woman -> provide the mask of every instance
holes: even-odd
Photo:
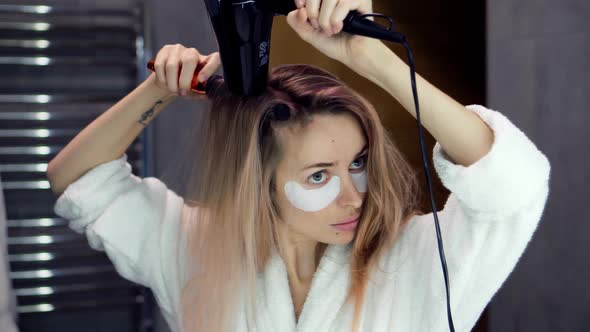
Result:
[[[285,65],[271,69],[267,91],[258,97],[231,97],[222,79],[211,80],[209,120],[203,132],[203,151],[190,157],[200,161],[187,180],[192,191],[181,198],[156,178],[139,178],[131,174],[124,151],[140,132],[167,104],[179,96],[194,98],[188,90],[190,79],[198,63],[205,64],[200,77],[205,80],[219,67],[219,54],[202,55],[196,50],[177,45],[164,47],[156,56],[156,73],[89,125],[52,160],[47,171],[54,192],[60,195],[54,211],[70,221],[72,229],[86,234],[93,249],[105,250],[123,277],[151,288],[172,330],[179,331],[447,331],[445,292],[432,216],[416,211],[419,190],[415,175],[386,133],[372,105],[331,74],[309,65]],[[464,107],[417,75],[422,124],[437,140],[432,156],[438,175],[451,193],[439,217],[449,275],[452,312],[456,331],[470,331],[488,302],[511,272],[537,227],[548,195],[549,162],[530,140],[503,115],[479,105]],[[345,15],[354,8],[363,13],[371,12],[370,0],[322,1],[308,0],[287,16],[288,24],[307,42],[388,91],[415,117],[407,66],[381,42],[362,37],[339,34]]]

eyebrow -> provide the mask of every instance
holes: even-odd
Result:
[[[335,162],[319,162],[321,163],[317,163],[310,165],[309,165],[301,169],[300,172],[302,172],[308,169],[314,168],[325,167],[331,167],[335,165],[337,163]],[[355,158],[359,157],[361,155],[365,152],[367,151],[368,146],[366,143],[365,145],[361,150],[360,152],[356,154]]]

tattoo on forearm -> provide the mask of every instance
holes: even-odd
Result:
[[[163,102],[162,100],[158,100],[150,109],[142,114],[140,119],[138,122],[143,125],[146,126],[150,123],[149,122],[153,116],[155,111],[154,111],[157,105],[161,104]]]

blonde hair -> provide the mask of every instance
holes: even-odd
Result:
[[[334,75],[314,66],[301,64],[275,66],[269,74],[268,87],[262,95],[249,97],[231,95],[222,79],[214,81],[207,95],[211,102],[203,130],[203,141],[192,157],[199,160],[191,171],[184,200],[191,208],[185,211],[183,228],[187,238],[187,262],[191,274],[183,286],[181,302],[182,310],[182,324],[185,331],[234,331],[242,298],[249,327],[255,320],[256,275],[263,271],[273,252],[278,247],[277,226],[280,214],[274,201],[274,176],[277,165],[282,157],[282,150],[277,135],[277,129],[307,123],[315,114],[351,114],[357,119],[366,137],[369,149],[367,162],[368,186],[360,222],[352,243],[350,267],[351,281],[346,301],[355,303],[352,331],[358,331],[359,317],[368,278],[383,253],[393,245],[402,228],[412,215],[422,213],[418,210],[420,195],[415,173],[387,134],[373,106],[363,97],[348,87]],[[271,109],[279,103],[288,106],[289,117],[280,121],[272,117]],[[319,255],[328,244],[320,244],[316,252],[316,263],[320,259]]]

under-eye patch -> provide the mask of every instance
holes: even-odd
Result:
[[[352,180],[355,186],[359,192],[363,193],[367,191],[367,171],[366,169],[359,173],[352,174]]]
[[[337,197],[340,191],[340,179],[338,176],[334,176],[329,182],[320,188],[316,189],[307,189],[305,188],[295,181],[290,181],[285,184],[284,189],[287,198],[291,203],[294,206],[299,209],[309,212],[318,211],[330,205]]]

